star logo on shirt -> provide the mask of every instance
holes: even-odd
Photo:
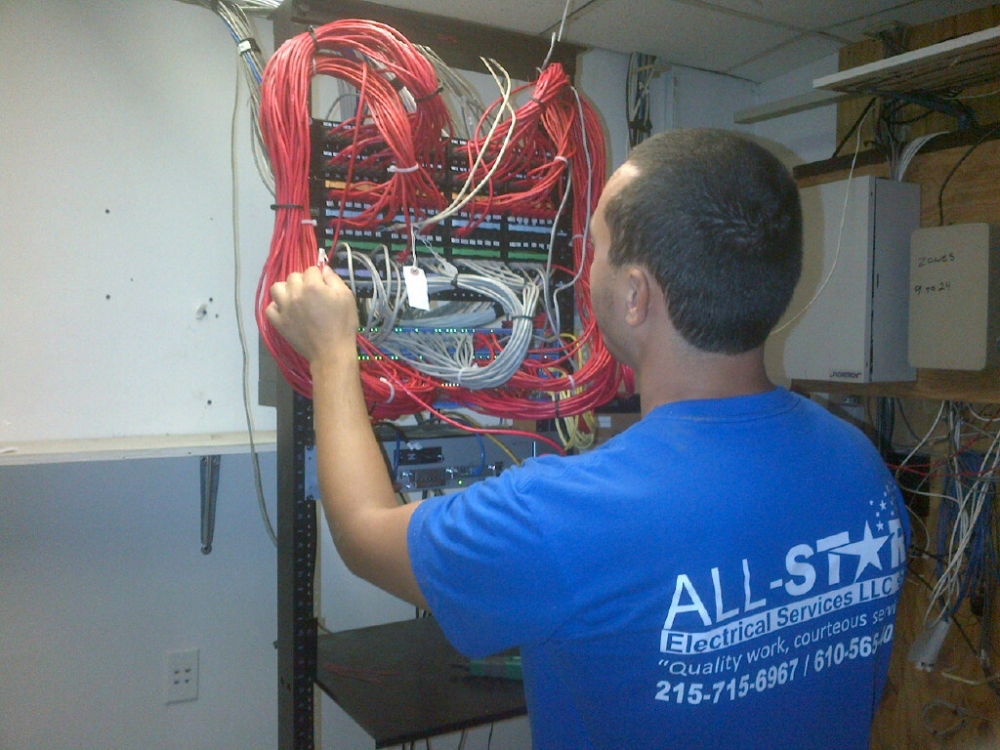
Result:
[[[879,551],[888,539],[888,535],[874,537],[868,522],[866,520],[863,539],[859,541],[838,547],[834,550],[837,554],[858,555],[858,566],[854,581],[856,582],[867,567],[871,565],[879,570],[883,569],[879,555]]]

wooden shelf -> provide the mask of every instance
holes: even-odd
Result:
[[[808,393],[844,393],[853,395],[876,396],[938,400],[964,401],[978,403],[1000,403],[1000,368],[973,372],[934,370],[919,370],[917,381],[904,383],[879,383],[861,384],[808,380],[792,380],[791,390]]]
[[[247,432],[228,432],[190,435],[161,435],[65,440],[52,440],[0,443],[0,466],[91,461],[217,455],[249,452],[250,446]],[[262,452],[274,451],[276,447],[276,432],[272,430],[255,432],[255,447]]]
[[[941,93],[960,90],[995,80],[1000,74],[1000,26],[966,35],[816,79],[813,83],[814,89],[826,90],[857,94],[878,94],[888,92],[908,93],[912,92]]]

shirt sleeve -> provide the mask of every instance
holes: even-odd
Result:
[[[448,638],[458,650],[472,657],[482,657],[518,645],[526,645],[547,639],[561,623],[568,603],[564,579],[546,534],[546,520],[560,499],[548,476],[561,473],[559,465],[540,457],[521,468],[510,468],[500,476],[476,483],[464,492],[426,500],[415,510],[408,528],[409,555],[416,579],[432,611]]]

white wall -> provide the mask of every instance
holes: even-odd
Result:
[[[650,87],[651,120],[654,132],[683,127],[713,127],[732,130],[754,136],[776,151],[789,166],[830,158],[836,142],[836,106],[828,106],[751,125],[734,124],[734,115],[743,109],[811,91],[813,79],[837,71],[837,55],[832,55],[784,75],[759,84],[741,79],[676,65],[668,67],[655,78]],[[613,171],[627,157],[627,129],[624,111],[624,89],[628,66],[628,55],[602,50],[591,50],[581,56],[578,74],[579,85],[600,111],[608,133],[610,166]]]
[[[16,0],[0,3],[0,404],[0,445],[33,439],[232,430],[243,427],[239,356],[235,325],[230,197],[230,126],[237,70],[234,43],[219,18],[196,6],[159,0],[72,2]],[[3,750],[138,748],[155,750],[276,747],[275,553],[259,519],[248,455],[223,458],[215,548],[210,556],[200,554],[198,458],[0,467],[0,746]],[[270,236],[269,200],[249,160],[245,107],[240,122],[244,262],[243,295],[254,355],[253,292]],[[200,699],[192,703],[165,705],[167,651],[201,649]],[[262,456],[267,497],[274,498],[274,453]],[[271,411],[257,408],[259,427],[274,424]],[[207,302],[209,314],[199,321],[194,311]]]
[[[771,144],[781,144],[779,151],[789,166],[824,160],[830,158],[836,145],[837,105],[829,105],[754,124],[752,133]],[[836,72],[838,68],[838,55],[830,55],[816,62],[760,84],[757,88],[755,104],[763,104],[812,91],[812,80]]]
[[[732,77],[680,66],[674,66],[662,77],[667,93],[665,104],[667,111],[665,119],[668,127],[676,128],[689,127],[710,127],[747,132],[747,127],[734,124],[733,119],[734,112],[753,105],[756,86],[752,82]]]
[[[30,441],[244,431],[240,355],[234,310],[230,138],[237,69],[236,47],[222,20],[207,10],[173,0],[7,1],[0,3],[0,361],[0,448]],[[244,104],[238,117],[239,159],[243,253],[242,297],[252,360],[257,361],[252,300],[273,227],[269,195],[256,175],[249,147],[249,112]],[[256,409],[260,429],[273,429],[273,414]],[[270,24],[261,24],[262,44],[269,47]]]
[[[200,553],[200,459],[161,459],[0,467],[0,748],[7,750],[110,750],[117,747],[150,750],[252,750],[276,747],[275,553],[256,508],[249,455],[222,459],[214,547],[210,555]],[[196,702],[165,705],[167,652],[200,648],[200,693]],[[274,453],[263,456],[263,479],[273,514]]]

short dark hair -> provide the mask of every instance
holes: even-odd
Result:
[[[761,346],[787,307],[802,267],[802,219],[798,189],[786,167],[767,149],[736,133],[711,129],[679,129],[658,134],[634,148],[627,160],[638,172],[605,205],[605,218],[611,234],[609,260],[613,265],[639,264],[653,275],[666,295],[671,321],[687,342],[704,351],[736,355]]]

